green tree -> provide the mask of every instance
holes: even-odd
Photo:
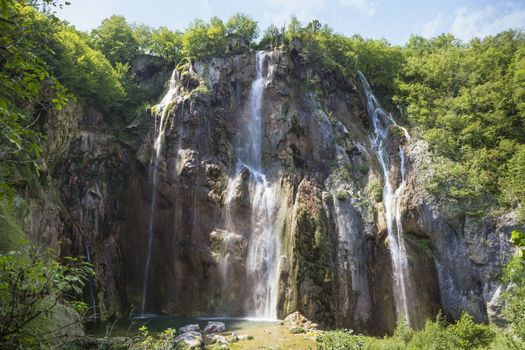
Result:
[[[2,13],[0,23],[0,92],[0,201],[6,196],[12,197],[14,193],[14,187],[17,183],[17,173],[20,166],[31,166],[34,171],[38,171],[41,148],[39,143],[41,135],[36,131],[34,126],[51,108],[60,109],[69,101],[66,89],[50,74],[44,58],[52,54],[49,45],[52,40],[57,20],[50,14],[37,12],[32,5],[40,5],[46,12],[54,4],[60,4],[60,2],[51,1],[31,2],[23,0],[4,0],[1,4]]]
[[[101,110],[107,111],[113,107],[118,106],[124,99],[126,93],[121,83],[119,75],[105,56],[101,52],[90,47],[74,29],[69,27],[63,27],[56,35],[57,40],[60,47],[59,61],[56,63],[57,75],[61,76],[61,80],[79,97],[87,102],[97,104]]]
[[[98,27],[91,32],[93,38],[95,47],[103,53],[111,63],[114,66],[117,62],[124,63],[132,63],[139,53],[139,44],[133,33],[133,29],[127,22],[123,16],[117,16],[115,15],[103,20],[99,27]]]
[[[243,46],[249,46],[255,39],[259,33],[258,29],[257,22],[250,17],[244,14],[239,13],[229,18],[226,24],[225,31],[226,35],[230,38],[234,38],[238,40]]]
[[[182,56],[182,33],[178,32],[174,32],[165,27],[160,27],[152,32],[151,37],[151,41],[150,52],[158,55],[162,57],[171,62],[178,63]]]
[[[211,18],[209,23],[201,20],[197,20],[193,21],[185,32],[182,37],[182,51],[184,56],[195,59],[219,55],[223,55],[226,50],[226,46],[227,42],[226,37],[226,29],[222,20],[217,17]]]

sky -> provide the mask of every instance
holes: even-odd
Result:
[[[430,37],[445,33],[451,33],[463,40],[490,35],[510,28],[525,29],[525,0],[341,0],[104,0],[69,0],[71,4],[58,12],[58,17],[63,18],[81,30],[86,31],[97,27],[103,19],[115,14],[124,16],[131,23],[141,23],[156,27],[165,26],[173,30],[184,30],[196,18],[207,20],[211,17],[218,16],[224,20],[239,12],[247,14],[257,21],[261,30],[271,24],[282,25],[294,14],[301,22],[306,23],[313,19],[318,19],[322,24],[327,24],[339,33],[347,35],[359,34],[365,38],[385,39],[393,44],[402,45],[414,34]]]

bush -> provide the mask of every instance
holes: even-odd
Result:
[[[447,327],[447,333],[451,335],[454,340],[455,349],[461,350],[480,349],[486,348],[495,338],[495,333],[488,325],[475,323],[472,317],[467,313],[463,313],[460,319],[454,324]]]
[[[165,330],[161,333],[157,335],[151,335],[148,330],[146,326],[141,326],[139,330],[142,339],[140,343],[133,347],[133,349],[140,350],[159,350],[172,349],[174,348],[173,344],[176,336],[176,330],[173,328],[169,328]]]
[[[364,336],[354,335],[351,330],[339,330],[337,331],[331,331],[325,332],[320,335],[316,336],[316,345],[319,350],[358,350],[364,348]]]
[[[81,322],[80,317],[74,317],[67,323],[68,317],[55,326],[49,320],[59,313],[64,314],[64,307],[69,305],[76,308],[80,312],[84,312],[86,308],[85,304],[73,300],[81,297],[84,285],[92,271],[89,264],[81,262],[75,258],[66,258],[64,264],[55,261],[49,252],[45,252],[32,247],[19,251],[14,251],[4,254],[0,254],[0,348],[7,349],[29,348],[36,349],[49,349],[56,340],[57,335],[68,327]]]

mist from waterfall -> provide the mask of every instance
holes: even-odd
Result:
[[[251,209],[250,228],[246,261],[246,275],[249,293],[246,302],[246,311],[250,317],[269,319],[277,319],[278,274],[279,268],[278,263],[281,253],[280,234],[283,228],[283,220],[279,219],[281,195],[277,185],[271,185],[267,179],[262,164],[263,116],[262,107],[266,77],[264,73],[264,65],[267,55],[263,50],[256,53],[256,77],[252,83],[249,96],[247,118],[239,131],[238,145],[236,149],[237,163],[235,177],[229,181],[226,193],[226,202],[225,223],[227,232],[235,232],[238,228],[231,214],[231,209],[235,191],[238,185],[243,172],[248,171],[250,178],[250,199]],[[223,268],[223,276],[225,285],[230,285],[228,279],[236,277],[231,274],[229,263],[230,258],[227,254]],[[224,244],[228,247],[229,237],[225,237]]]
[[[376,154],[382,169],[384,183],[383,194],[383,201],[385,210],[388,238],[388,245],[391,257],[394,275],[394,295],[396,304],[396,308],[398,319],[404,314],[409,325],[411,322],[411,312],[409,306],[409,302],[414,302],[413,297],[414,297],[412,284],[410,279],[410,275],[401,219],[401,197],[406,185],[405,180],[405,155],[402,147],[399,147],[398,153],[400,165],[401,182],[396,189],[392,185],[389,155],[386,148],[389,137],[389,128],[397,125],[391,115],[384,110],[378,102],[365,76],[359,71],[359,77],[365,92],[367,100],[367,109],[372,122],[373,130],[373,134],[370,138],[372,148]],[[406,130],[401,128],[407,137],[409,136]]]
[[[155,217],[155,213],[157,197],[158,169],[164,144],[164,139],[168,115],[170,110],[170,106],[176,97],[178,92],[177,87],[179,75],[176,69],[174,69],[170,78],[168,90],[159,103],[153,109],[155,115],[155,131],[156,135],[153,147],[154,154],[151,159],[149,173],[151,193],[151,199],[149,211],[149,217],[147,243],[147,251],[144,269],[143,289],[141,307],[141,313],[144,314],[146,306],[148,290],[153,239],[154,233]]]

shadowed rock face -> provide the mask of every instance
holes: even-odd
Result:
[[[248,117],[250,87],[255,77],[255,53],[210,60],[181,68],[177,95],[170,107],[158,170],[158,183],[153,187],[150,168],[156,131],[154,116],[149,115],[135,128],[127,130],[126,139],[117,139],[100,114],[90,110],[72,111],[78,124],[68,127],[67,145],[50,145],[55,157],[59,146],[62,156],[50,173],[55,175],[51,184],[60,190],[49,203],[62,202],[64,213],[54,216],[47,228],[33,224],[46,216],[42,205],[34,205],[32,233],[41,237],[51,227],[57,227],[57,238],[69,240],[64,252],[83,253],[82,238],[88,243],[97,272],[97,303],[104,318],[140,309],[143,291],[152,191],[156,191],[146,312],[192,315],[247,315],[253,282],[247,275],[247,259],[253,232],[252,207],[256,189],[254,175],[249,169],[237,170],[239,133]],[[322,67],[311,67],[298,52],[288,53],[273,51],[265,54],[262,114],[261,164],[269,184],[279,193],[278,209],[273,216],[279,223],[275,233],[282,245],[278,262],[277,316],[281,318],[296,310],[324,327],[348,327],[378,335],[392,332],[397,320],[390,251],[381,192],[383,176],[369,139],[371,132],[364,94],[357,78],[347,80]],[[395,187],[401,182],[398,151],[401,146],[406,153],[407,179],[401,198],[401,217],[408,258],[408,271],[417,292],[411,302],[413,325],[419,327],[440,309],[456,318],[464,309],[480,320],[499,319],[498,276],[512,249],[507,241],[516,221],[511,215],[496,219],[472,218],[459,210],[453,216],[422,189],[421,180],[427,170],[422,164],[429,157],[424,143],[406,140],[398,130],[391,130],[387,146],[391,177]],[[170,74],[157,63],[149,66],[143,57],[137,75],[150,84]]]

